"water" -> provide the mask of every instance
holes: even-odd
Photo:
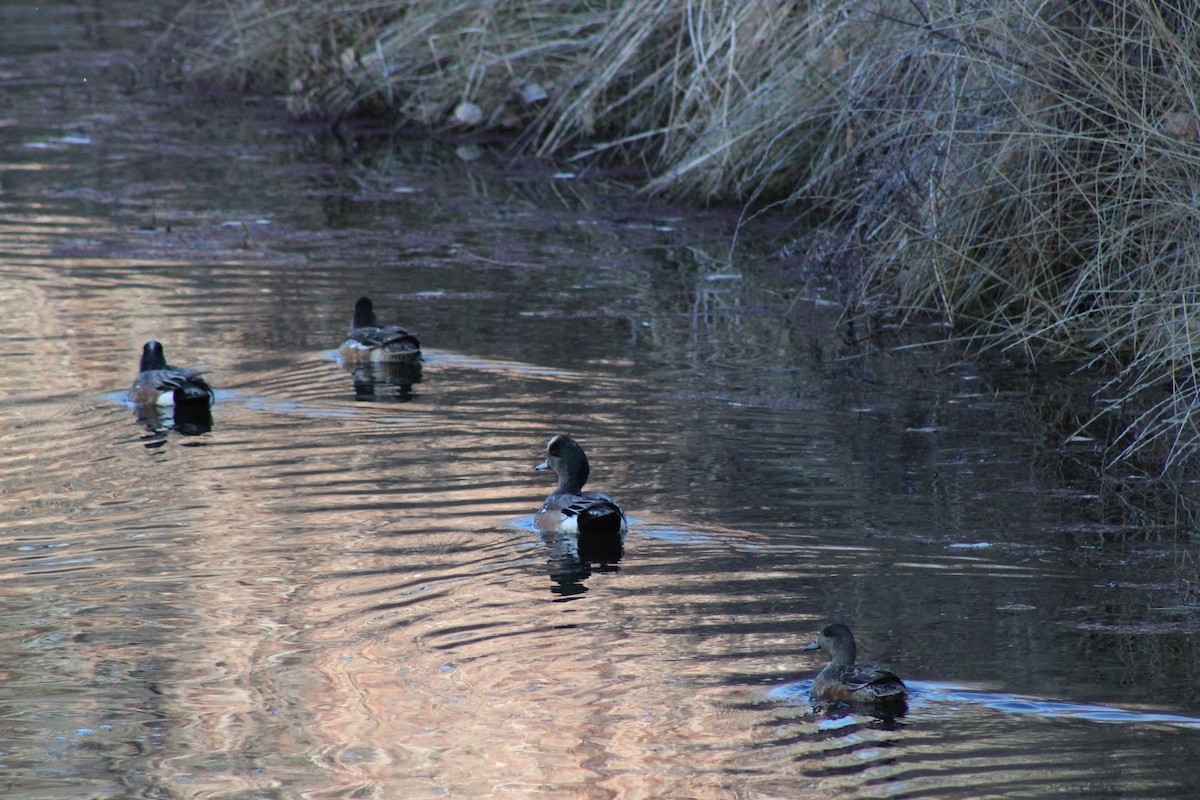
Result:
[[[290,124],[268,103],[148,91],[134,67],[150,36],[134,5],[4,7],[0,148],[0,556],[2,560],[0,762],[5,798],[158,797],[464,797],[1193,796],[1200,716],[1193,551],[1185,537],[1077,474],[1087,443],[1058,448],[1042,413],[1063,403],[1059,391],[959,368],[926,351],[885,354],[840,335],[834,307],[793,299],[769,261],[723,260],[732,217],[648,203],[611,186],[456,155],[454,148],[419,142],[347,151],[320,130]],[[571,544],[533,531],[531,520],[551,481],[532,469],[556,432],[573,434],[590,453],[594,487],[616,495],[633,520],[621,559],[583,563]],[[822,659],[801,649],[827,619],[850,623],[865,657],[889,663],[912,684],[912,711],[897,722],[813,714],[803,696]],[[420,332],[428,359],[409,397],[382,385],[366,400],[333,355],[359,294],[371,293],[382,316]],[[161,339],[172,362],[204,368],[219,391],[210,426],[181,430],[139,416],[122,401],[145,340]]]

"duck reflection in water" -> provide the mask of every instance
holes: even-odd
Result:
[[[174,430],[178,433],[187,436],[195,436],[211,432],[213,425],[212,411],[209,406],[187,405],[168,407],[163,407],[148,405],[137,405],[134,410],[138,423],[144,427],[160,445],[165,440],[167,431]],[[146,446],[157,446],[152,443]]]
[[[611,573],[619,571],[619,564],[624,554],[623,536],[616,534],[595,534],[579,536],[554,532],[542,532],[543,541],[549,546],[550,554],[548,565],[548,573],[554,584],[551,589],[552,593],[562,596],[580,595],[588,591],[584,582],[595,573]]]
[[[352,375],[356,399],[371,400],[377,397],[376,385],[395,386],[397,397],[402,400],[412,399],[412,385],[422,381],[422,357],[419,339],[412,333],[399,325],[380,325],[369,297],[363,296],[356,302],[348,335],[338,349],[338,354],[344,366]]]
[[[377,387],[395,387],[395,395],[398,400],[405,401],[411,400],[413,396],[412,386],[422,381],[422,363],[418,361],[409,363],[386,363],[354,364],[344,363],[343,367],[351,373],[355,394],[355,399],[361,401],[371,401],[377,399],[379,392]]]
[[[830,654],[832,661],[815,677],[809,696],[817,710],[826,710],[834,714],[846,710],[862,712],[888,720],[901,716],[907,711],[907,690],[903,682],[891,669],[875,664],[856,664],[856,642],[849,627],[837,621],[822,627],[817,640],[802,648],[807,651],[822,650]]]
[[[547,497],[535,518],[535,526],[552,549],[551,576],[556,582],[556,593],[566,595],[583,593],[586,589],[581,582],[595,571],[608,572],[618,570],[617,565],[624,555],[623,539],[628,526],[624,513],[613,499],[605,493],[582,491],[590,473],[589,462],[581,446],[567,435],[557,435],[549,440],[546,460],[536,466],[535,470],[553,470],[557,477],[557,489]]]

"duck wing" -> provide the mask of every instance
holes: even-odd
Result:
[[[414,334],[399,326],[386,326],[384,327],[369,327],[357,328],[351,331],[344,345],[357,349],[366,350],[375,350],[380,349],[390,354],[396,355],[407,354],[418,354],[420,350],[420,342]]]
[[[864,690],[880,697],[890,695],[903,694],[907,691],[902,681],[891,669],[875,664],[860,664],[846,668],[841,677],[842,681],[854,691]]]
[[[589,497],[581,496],[561,508],[564,521],[564,527],[573,528],[581,535],[609,535],[621,533],[626,529],[626,521],[622,511],[613,500],[603,497]]]
[[[385,327],[370,327],[358,328],[350,332],[348,338],[357,342],[364,347],[384,347],[398,343],[408,343],[419,349],[419,342],[414,334],[399,326],[387,326]]]
[[[209,401],[213,394],[211,387],[204,379],[200,371],[188,368],[167,366],[166,368],[151,370],[141,373],[138,380],[138,384],[151,386],[159,392],[174,392],[177,401]]]

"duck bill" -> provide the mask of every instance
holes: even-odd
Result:
[[[533,467],[533,469],[539,471],[549,469],[549,465],[548,462],[543,462]]]
[[[801,649],[804,651],[812,651],[819,650],[820,646],[819,642],[813,641]]]

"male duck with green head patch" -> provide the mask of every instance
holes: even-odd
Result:
[[[627,521],[621,509],[611,497],[603,493],[582,491],[590,472],[588,460],[581,446],[567,435],[556,435],[548,443],[546,460],[534,468],[538,470],[552,469],[559,479],[556,489],[546,500],[535,518],[535,526],[538,530],[577,534],[583,536],[595,535],[599,536],[623,534],[627,529]]]

